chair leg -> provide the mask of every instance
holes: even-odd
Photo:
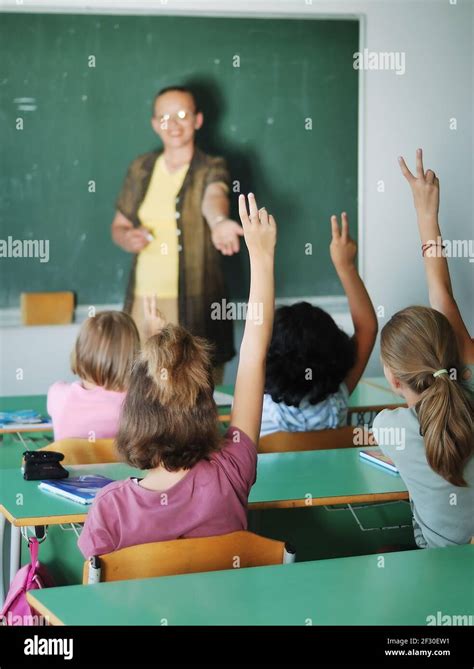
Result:
[[[291,564],[295,562],[296,560],[296,552],[294,548],[288,543],[285,543],[283,555],[283,564]]]

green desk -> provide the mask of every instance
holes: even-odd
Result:
[[[349,421],[358,425],[371,425],[376,414],[386,408],[393,409],[402,406],[406,406],[403,398],[393,393],[385,377],[363,377],[351,395],[348,402]]]
[[[266,454],[258,455],[257,483],[252,488],[249,499],[249,508],[255,509],[300,507],[383,502],[408,499],[408,493],[401,478],[376,466],[360,460],[358,448]],[[0,576],[3,570],[2,555],[9,550],[10,558],[10,583],[19,566],[21,542],[20,527],[42,528],[48,525],[59,525],[85,522],[89,507],[79,504],[38,489],[38,482],[24,480],[20,469],[0,469]],[[92,472],[117,480],[133,475],[140,475],[139,471],[124,464],[109,464],[68,467],[72,476]],[[8,520],[11,526],[10,544],[8,549],[5,545],[5,525]],[[0,601],[3,594],[0,582]]]
[[[24,426],[13,430],[7,427],[0,429],[0,440],[5,443],[4,436],[9,435],[16,435],[19,443],[22,449],[37,448],[49,444],[51,440],[52,427],[38,427],[33,424]],[[48,417],[46,409],[46,396],[40,395],[34,396],[26,396],[0,397],[0,411],[14,411],[28,409],[36,411],[46,418]],[[25,440],[22,435],[28,435]],[[35,437],[31,436],[35,433]]]
[[[378,502],[407,499],[408,495],[406,487],[400,477],[359,459],[359,448],[327,450],[264,454],[258,456],[257,480],[250,493],[249,504],[253,509],[315,506],[367,502]],[[0,513],[15,526],[36,526],[80,522],[84,522],[88,507],[38,489],[38,482],[24,480],[20,469],[1,469],[0,474]],[[67,468],[73,476],[90,472],[103,475],[115,480],[122,479],[132,475],[140,475],[139,471],[124,464],[115,463],[96,465],[84,465]]]
[[[429,617],[440,611],[447,616],[472,615],[474,598],[474,546],[469,545],[450,548],[419,550],[383,554],[384,567],[379,566],[380,555],[371,555],[280,565],[89,585],[76,585],[32,591],[28,595],[29,603],[54,624],[73,625],[161,625],[164,618],[171,625],[388,625],[426,625]]]

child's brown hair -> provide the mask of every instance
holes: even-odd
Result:
[[[461,364],[454,331],[444,315],[432,308],[413,306],[396,313],[381,331],[381,356],[384,363],[398,379],[421,397],[416,405],[416,409],[425,446],[427,461],[433,470],[455,486],[467,486],[463,474],[466,464],[474,452],[472,405],[460,382],[461,376]],[[448,370],[440,375],[433,375],[441,370]]]
[[[122,392],[127,389],[133,363],[139,351],[140,344],[138,331],[132,318],[127,313],[116,311],[103,311],[87,319],[81,327],[71,358],[71,370],[82,379],[109,390]]]
[[[219,447],[220,437],[217,422],[217,409],[213,398],[214,384],[212,375],[211,348],[206,340],[192,335],[185,329],[176,325],[169,324],[146,342],[133,368],[128,392],[124,402],[117,440],[117,447],[128,463],[141,469],[151,469],[161,465],[169,471],[189,469]]]

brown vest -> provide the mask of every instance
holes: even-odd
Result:
[[[182,248],[179,257],[178,300],[179,322],[193,334],[204,337],[215,345],[214,364],[218,365],[231,359],[235,354],[233,343],[233,329],[231,320],[212,320],[211,315],[212,304],[226,298],[225,284],[221,266],[221,256],[212,243],[209,227],[202,214],[202,201],[206,187],[211,183],[222,182],[229,184],[230,179],[224,158],[209,156],[196,148],[190,166],[176,200],[177,224],[179,232],[179,242]],[[155,163],[162,151],[157,150],[141,155],[131,163],[115,207],[137,227],[141,225],[138,216],[138,210],[144,198],[149,185]],[[135,255],[131,270],[124,307],[125,312],[130,313],[133,305],[137,256]],[[159,271],[157,267],[157,281],[159,281]]]

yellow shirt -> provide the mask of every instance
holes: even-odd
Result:
[[[178,298],[179,231],[177,227],[176,197],[180,190],[189,167],[188,163],[175,172],[170,173],[167,168],[162,154],[155,163],[149,186],[144,199],[137,212],[140,223],[153,234],[154,238],[138,255],[135,284],[135,296],[154,295],[159,298]]]

